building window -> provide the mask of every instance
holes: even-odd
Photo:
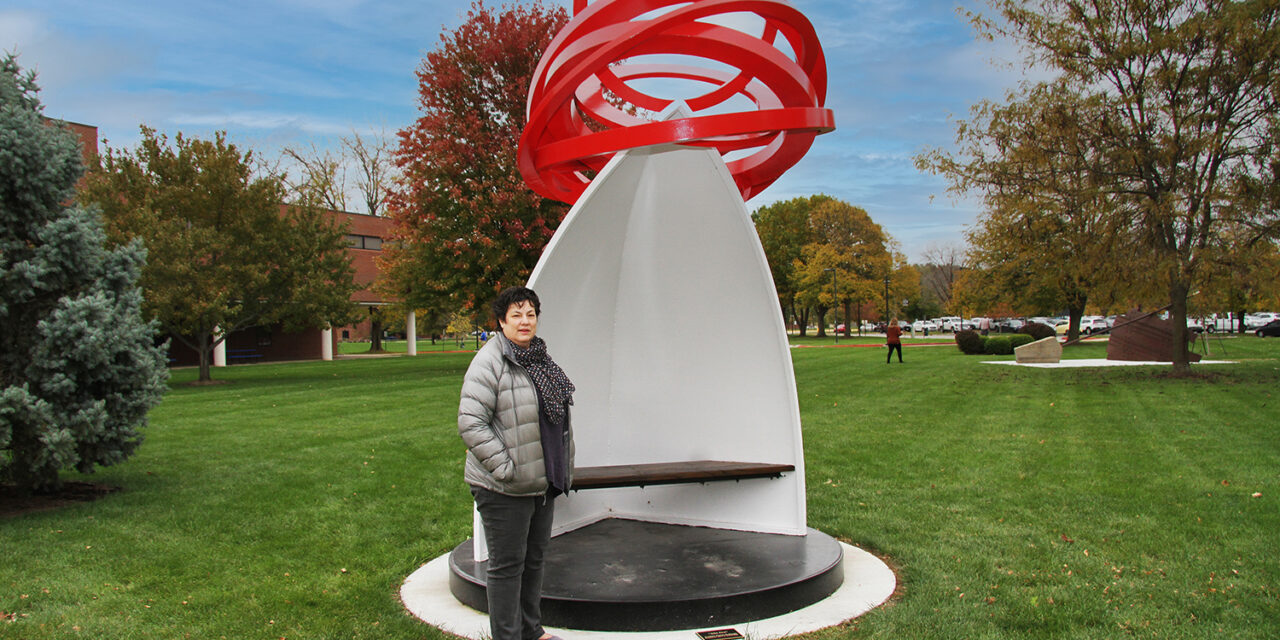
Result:
[[[353,234],[347,234],[345,237],[348,247],[353,248],[371,250],[381,250],[382,244],[382,239],[378,237]]]

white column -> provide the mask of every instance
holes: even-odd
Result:
[[[332,327],[327,327],[322,330],[322,343],[321,347],[322,351],[322,361],[329,361],[333,360],[333,332]]]
[[[225,339],[216,344],[213,349],[213,366],[218,367],[226,367],[226,343]],[[214,340],[218,340],[222,335],[220,328],[216,328],[214,332]]]
[[[406,325],[407,355],[412,356],[416,356],[417,352],[416,337],[416,311],[410,310],[407,316]]]

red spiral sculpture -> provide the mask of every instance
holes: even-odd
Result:
[[[586,0],[575,0],[574,18],[553,40],[537,66],[527,104],[528,121],[521,138],[517,163],[525,180],[539,195],[573,204],[589,184],[588,172],[598,172],[617,151],[667,142],[714,148],[723,155],[740,150],[747,155],[726,163],[745,201],[757,195],[803,157],[817,135],[834,129],[834,115],[824,107],[827,80],[824,56],[811,23],[800,12],[782,0],[599,0],[588,5]],[[693,117],[651,122],[628,112],[664,110],[676,100],[651,96],[635,88],[634,80],[673,79],[708,85],[707,92],[683,99]],[[764,20],[763,33],[757,38],[738,30],[698,20],[714,15],[751,12]],[[655,56],[691,57],[718,62],[728,69],[714,69],[677,64],[632,64],[628,58]],[[732,113],[709,113],[739,95],[754,104],[757,110]],[[794,57],[778,47],[782,37]]]

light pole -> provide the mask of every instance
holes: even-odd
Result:
[[[887,327],[890,321],[889,308],[889,294],[890,276],[886,275],[884,279],[885,289],[885,322]]]
[[[833,277],[833,309],[835,310],[834,319],[835,344],[838,344],[839,334],[839,321],[838,290],[836,269],[832,268],[828,268],[823,270],[828,271],[832,273]]]

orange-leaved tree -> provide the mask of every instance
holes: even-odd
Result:
[[[403,175],[388,199],[388,211],[396,226],[382,260],[383,290],[415,308],[441,311],[478,310],[503,287],[525,283],[542,250],[567,211],[564,204],[542,198],[526,186],[515,163],[518,143],[524,123],[527,92],[540,55],[569,17],[563,8],[545,6],[536,0],[531,4],[492,9],[479,2],[473,4],[463,24],[442,34],[437,48],[427,54],[419,68],[419,119],[400,132],[395,161]]]

